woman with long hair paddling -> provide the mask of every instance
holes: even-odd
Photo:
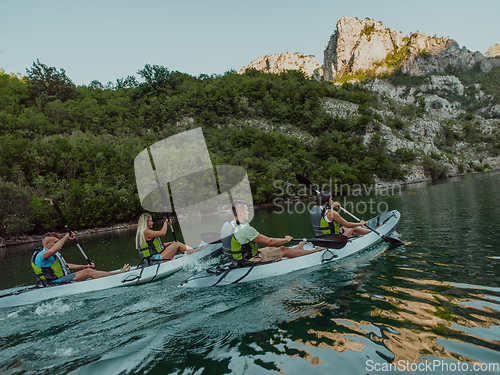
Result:
[[[144,214],[139,217],[136,239],[136,247],[142,259],[150,259],[158,261],[170,260],[179,252],[183,254],[195,251],[190,247],[177,241],[164,243],[159,239],[166,234],[171,221],[165,220],[161,229],[158,231],[153,230],[153,225],[154,223],[151,215],[147,214]]]
[[[327,192],[321,192],[319,195],[319,206],[322,207],[321,218],[321,223],[323,224],[320,229],[323,234],[341,234],[349,238],[354,235],[363,235],[371,232],[371,230],[366,228],[366,221],[362,220],[356,223],[354,222],[349,222],[341,217],[339,213],[334,210],[340,207],[339,202],[334,202],[331,194]]]

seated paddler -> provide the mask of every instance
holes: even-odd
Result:
[[[144,214],[139,217],[136,238],[136,247],[141,258],[154,261],[161,261],[170,260],[179,252],[183,254],[195,251],[190,247],[178,241],[168,242],[162,242],[160,237],[166,235],[171,221],[165,220],[161,229],[156,231],[153,228],[154,222],[152,216],[148,214]]]
[[[222,242],[225,253],[237,264],[244,265],[249,262],[254,263],[277,261],[281,261],[283,257],[290,258],[298,257],[304,255],[320,250],[322,248],[316,248],[312,250],[303,250],[304,242],[300,242],[296,247],[291,248],[283,246],[294,238],[288,235],[283,238],[274,238],[268,237],[260,233],[247,222],[249,215],[248,205],[243,201],[238,200],[233,203],[232,208],[234,217],[234,221],[226,222],[221,231]],[[259,249],[258,245],[265,246]]]
[[[67,263],[60,252],[67,239],[73,240],[75,237],[74,233],[68,233],[60,239],[58,233],[47,233],[42,236],[42,248],[38,248],[31,257],[31,265],[39,281],[46,285],[51,284],[60,284],[84,281],[90,278],[94,279],[121,273],[129,270],[130,266],[126,263],[121,270],[116,272],[112,272],[98,271],[94,269],[94,264],[80,265]]]
[[[310,212],[310,215],[312,223],[316,236],[320,236],[326,234],[340,234],[349,237],[356,235],[363,235],[372,231],[363,226],[367,223],[363,220],[356,223],[347,221],[336,211],[340,206],[339,202],[334,202],[330,193],[326,192],[321,192],[318,197],[319,201],[319,205],[313,207]]]

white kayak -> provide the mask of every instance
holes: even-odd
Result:
[[[49,286],[33,286],[29,287],[15,288],[8,290],[4,290],[5,294],[0,296],[0,308],[13,307],[37,303],[45,300],[118,287],[143,284],[161,279],[181,269],[185,266],[216,253],[222,248],[220,243],[218,244],[207,244],[199,247],[200,251],[190,254],[182,255],[178,255],[171,260],[145,267],[141,266],[133,266],[129,271],[96,279],[89,279],[85,281],[59,285]]]
[[[324,262],[336,261],[352,255],[383,241],[381,235],[386,236],[395,230],[399,222],[401,214],[396,209],[378,216],[367,221],[368,225],[373,228],[379,227],[376,230],[379,234],[372,232],[362,236],[356,236],[348,239],[345,245],[339,249],[334,249],[328,248],[306,255],[294,258],[284,258],[281,261],[245,267],[239,267],[235,268],[232,264],[217,265],[190,277],[180,285],[187,287],[206,287],[218,285],[225,285],[253,281],[275,276],[286,274],[295,271],[323,264]],[[315,248],[312,244],[305,244],[310,246],[311,250]]]

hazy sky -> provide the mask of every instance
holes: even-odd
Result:
[[[37,58],[46,65],[65,69],[68,76],[76,85],[89,84],[93,79],[104,83],[135,74],[147,64],[160,65],[196,76],[200,74],[222,74],[232,69],[238,70],[257,58],[267,54],[291,51],[314,55],[322,65],[324,50],[341,16],[352,16],[362,19],[368,17],[406,35],[418,30],[429,36],[451,37],[462,47],[483,53],[493,44],[500,43],[500,0],[421,0],[417,2],[405,0],[359,0],[355,1],[323,0],[308,1],[284,0],[253,0],[249,1],[227,0],[84,0],[0,0],[0,67],[8,73],[26,74],[26,70]]]

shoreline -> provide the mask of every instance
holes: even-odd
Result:
[[[120,223],[105,227],[100,227],[88,229],[78,230],[73,231],[79,236],[83,236],[84,237],[101,233],[105,233],[115,231],[128,230],[137,227],[136,223],[129,222],[127,223]],[[0,237],[0,249],[9,247],[29,244],[39,242],[42,240],[42,235],[19,235],[21,236],[3,238],[5,237]],[[56,231],[60,236],[65,234],[67,232],[62,232]]]
[[[79,230],[73,231],[80,236],[87,236],[115,231],[128,230],[137,227],[137,223],[130,221],[129,222],[116,224],[110,226]],[[43,235],[22,235],[18,236],[5,238],[0,236],[0,249],[6,248],[14,246],[24,245],[41,241]],[[377,181],[372,185],[387,189],[398,186],[401,187],[421,183],[426,183],[436,181],[429,177],[430,178],[424,178],[412,179],[405,181],[397,181],[391,182]],[[500,171],[500,169],[491,169],[491,170],[479,172],[466,173],[449,176],[443,179],[440,179],[441,181],[463,176],[484,173]],[[263,208],[275,205],[273,201],[272,202],[264,203],[254,206],[254,208]],[[56,232],[60,235],[62,235],[66,232]]]

